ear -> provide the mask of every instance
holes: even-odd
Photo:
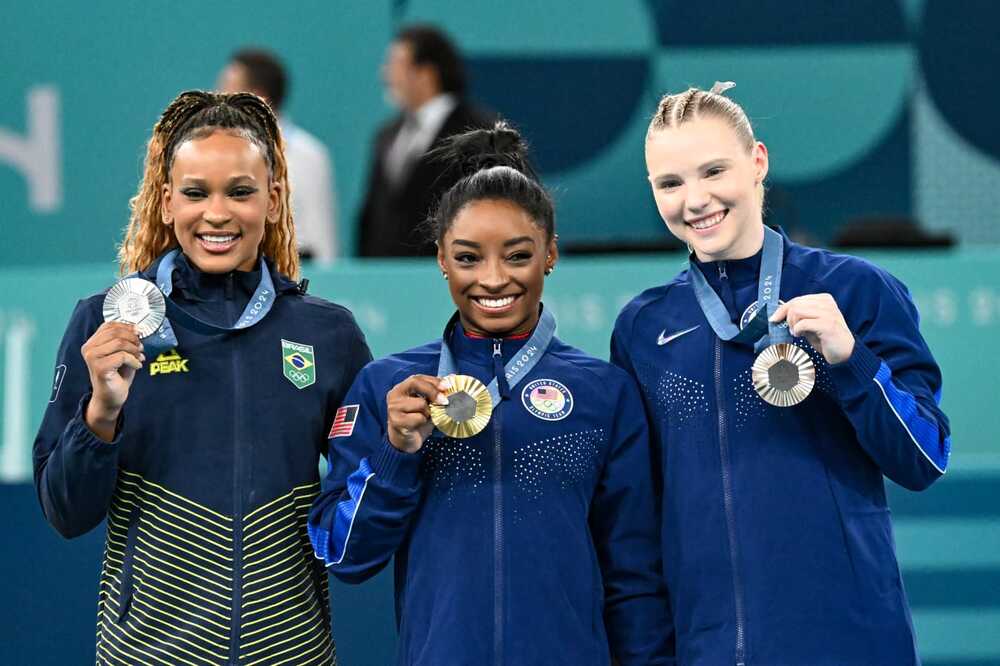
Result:
[[[753,150],[753,158],[755,169],[755,176],[758,184],[762,183],[765,179],[767,175],[769,166],[768,155],[768,151],[764,143],[757,141]]]
[[[173,218],[171,207],[172,197],[172,189],[170,183],[166,182],[162,187],[161,204],[161,220],[164,225],[171,226]]]
[[[444,250],[441,245],[440,242],[436,242],[437,252],[437,262],[442,273],[446,275],[447,273],[447,268],[445,262],[445,257]]]
[[[268,199],[268,207],[266,219],[267,223],[273,224],[277,222],[280,211],[283,189],[283,185],[279,182],[273,181],[269,184]]]
[[[545,270],[547,274],[553,270],[558,260],[559,255],[558,248],[558,235],[554,233],[552,238],[549,242],[546,249]]]
[[[427,64],[417,65],[417,75],[420,81],[421,86],[428,90],[440,93],[443,89],[440,75],[436,67],[428,63]]]

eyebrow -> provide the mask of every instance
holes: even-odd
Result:
[[[711,159],[698,166],[697,171],[703,171],[711,166],[720,165],[728,165],[732,163],[732,159],[720,157],[718,158]],[[673,173],[666,173],[652,176],[651,179],[656,180],[660,180],[671,177],[676,178],[680,177]]]
[[[247,181],[256,184],[256,179],[250,174],[244,174],[232,177],[227,181],[227,185],[232,185],[242,181]],[[184,176],[181,180],[187,184],[202,185],[207,184],[207,180],[203,178],[194,176]]]
[[[508,247],[516,245],[525,242],[534,242],[533,238],[529,236],[522,236],[504,241],[503,246]],[[476,248],[480,248],[481,244],[473,241],[462,239],[454,239],[452,242],[453,245],[458,245]]]

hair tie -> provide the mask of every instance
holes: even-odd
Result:
[[[731,81],[716,81],[712,87],[709,92],[713,94],[720,95],[724,94],[728,90],[735,87],[735,83]]]

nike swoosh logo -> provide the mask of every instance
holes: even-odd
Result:
[[[667,337],[665,328],[659,335],[657,339],[657,345],[662,346],[678,338],[699,328],[700,324],[692,327],[672,334]]]

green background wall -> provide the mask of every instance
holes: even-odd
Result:
[[[512,119],[524,130],[546,182],[556,190],[562,238],[566,243],[614,240],[651,241],[665,238],[649,197],[642,157],[644,127],[662,92],[729,79],[771,152],[771,214],[788,231],[826,242],[844,222],[869,213],[913,215],[931,229],[952,231],[962,242],[1000,242],[1000,228],[979,211],[1000,209],[1000,141],[982,113],[1000,103],[1000,70],[982,65],[996,60],[1000,6],[990,0],[875,0],[843,3],[773,0],[653,0],[456,3],[443,0],[397,0],[378,2],[215,3],[180,0],[168,4],[116,1],[15,0],[0,34],[0,221],[6,242],[0,248],[0,266],[105,261],[127,218],[127,201],[136,189],[145,141],[160,111],[183,88],[211,87],[230,52],[249,43],[273,48],[284,58],[292,76],[288,115],[331,147],[337,176],[340,247],[349,253],[354,245],[354,219],[367,171],[368,139],[389,114],[376,73],[385,47],[400,22],[433,19],[450,31],[468,58],[472,98]],[[25,154],[34,129],[49,148]],[[49,185],[32,195],[34,181]]]

